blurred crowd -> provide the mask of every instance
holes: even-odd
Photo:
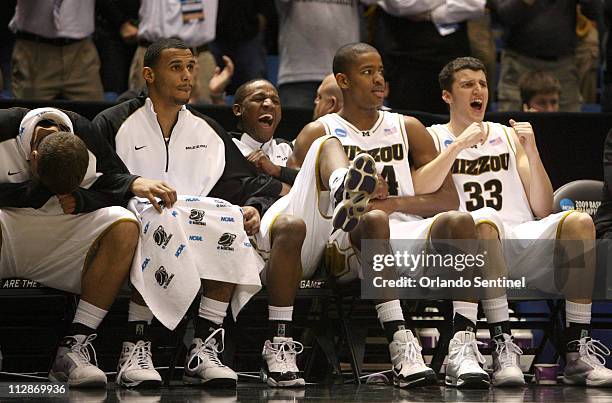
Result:
[[[312,108],[317,89],[325,77],[330,74],[333,55],[341,45],[365,40],[376,47],[383,57],[388,96],[385,103],[389,108],[447,114],[446,107],[439,94],[437,74],[446,63],[458,57],[470,55],[481,59],[487,67],[491,107],[496,110],[591,111],[612,111],[612,77],[607,61],[612,55],[606,40],[612,15],[612,0],[193,0],[4,0],[0,5],[0,97],[22,99],[64,99],[84,101],[119,101],[137,96],[145,90],[141,74],[144,51],[156,39],[176,37],[188,44],[197,56],[197,75],[191,102],[226,104],[240,85],[254,78],[266,78],[277,85],[283,106]],[[526,97],[535,95],[545,97],[532,105]]]

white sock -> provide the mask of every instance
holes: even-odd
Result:
[[[269,317],[269,321],[280,321],[291,322],[292,320],[293,306],[283,307],[279,307],[268,305]]]
[[[460,314],[471,321],[476,325],[477,322],[478,303],[467,302],[463,301],[453,301],[453,316]]]
[[[338,168],[331,173],[328,184],[330,191],[331,196],[333,197],[340,186],[343,182],[346,174],[349,168],[344,167],[342,168]]]
[[[569,323],[585,324],[589,324],[591,321],[591,313],[592,303],[586,304],[575,303],[570,301],[566,301],[566,326],[569,326]]]
[[[227,309],[230,303],[226,302],[223,302],[208,298],[202,296],[200,305],[199,310],[199,317],[209,320],[217,325],[221,325],[227,313]]]
[[[393,321],[404,321],[403,312],[399,300],[393,300],[384,303],[378,304],[375,306],[377,313],[378,318],[381,324],[386,322]]]
[[[502,322],[509,321],[509,316],[507,296],[505,294],[504,296],[492,299],[482,300],[483,310],[486,317],[488,323],[497,323]]]
[[[78,304],[76,312],[72,323],[79,323],[88,327],[92,329],[97,329],[104,318],[108,312],[108,311],[95,306],[81,299]]]
[[[140,305],[130,300],[128,311],[128,322],[141,321],[145,321],[149,324],[151,324],[153,318],[153,314],[149,307]]]

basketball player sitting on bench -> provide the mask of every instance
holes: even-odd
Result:
[[[97,367],[92,341],[96,338],[96,330],[107,313],[127,275],[138,240],[138,224],[133,214],[121,206],[133,195],[143,197],[149,193],[170,202],[169,195],[159,189],[159,181],[151,181],[131,175],[107,143],[98,136],[90,122],[80,115],[51,108],[41,108],[29,111],[23,108],[0,109],[0,166],[0,278],[20,277],[36,281],[46,286],[80,295],[76,313],[67,335],[62,339],[49,375],[52,381],[68,382],[71,387],[104,387],[107,381],[105,373]]]

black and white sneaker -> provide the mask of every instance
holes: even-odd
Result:
[[[485,364],[485,360],[478,349],[478,343],[474,332],[468,331],[459,331],[454,336],[449,345],[448,356],[448,362],[446,370],[445,383],[449,386],[453,386],[461,388],[490,388],[490,376],[482,369],[481,364]]]
[[[53,382],[67,382],[70,387],[98,387],[103,388],[106,386],[107,380],[105,373],[97,367],[96,353],[91,343],[96,338],[96,334],[89,335],[77,335],[67,336],[63,338],[57,351],[56,357],[49,373],[49,380]]]
[[[393,337],[393,341],[389,344],[389,349],[393,366],[393,381],[395,385],[401,388],[406,388],[433,385],[437,385],[437,377],[434,371],[425,365],[421,352],[422,348],[410,330],[401,329],[395,332]]]
[[[331,189],[335,208],[334,209],[332,222],[335,229],[340,229],[346,232],[352,231],[357,225],[361,216],[366,213],[368,203],[376,189],[377,181],[375,159],[367,153],[361,153],[354,159],[350,165],[343,181],[337,189]]]
[[[291,338],[279,337],[274,337],[272,343],[268,340],[265,341],[262,353],[262,367],[260,373],[262,381],[273,387],[301,387],[305,385],[305,380],[299,376],[299,370],[296,363],[296,356],[303,351],[303,345]]]
[[[219,358],[219,354],[224,350],[219,345],[223,343],[224,335],[224,329],[220,328],[216,330],[203,341],[199,338],[194,338],[186,359],[183,378],[184,384],[196,384],[214,387],[236,387],[237,379],[237,375],[233,370],[222,363]],[[215,337],[219,332],[220,341]]]

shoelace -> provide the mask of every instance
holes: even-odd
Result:
[[[515,364],[513,359],[515,354],[523,355],[522,349],[512,341],[512,339],[502,341],[501,343],[496,341],[496,352],[500,363],[502,367],[509,367]]]
[[[403,343],[398,343],[403,346],[403,355],[406,360],[412,364],[415,363],[424,363],[421,353],[422,348],[414,339]],[[401,353],[400,353],[391,358],[393,362]]]
[[[153,367],[150,365],[152,356],[151,349],[151,341],[147,342],[140,340],[135,345],[130,354],[121,367],[117,375],[117,378],[120,379],[124,371],[130,367],[135,363],[139,369],[150,369]]]
[[[197,368],[203,360],[204,357],[217,366],[222,367],[226,366],[219,360],[218,354],[222,353],[224,349],[224,345],[221,349],[218,348],[218,344],[215,338],[216,333],[221,333],[221,339],[224,340],[224,332],[225,332],[223,328],[218,328],[212,333],[208,336],[201,346],[197,347],[197,351],[192,356],[187,365],[188,368],[193,369]],[[192,362],[197,359],[197,365],[194,367],[191,366]]]
[[[276,361],[281,364],[282,372],[288,372],[288,371],[290,365],[295,365],[295,359],[296,355],[302,353],[304,348],[302,343],[295,341],[284,341],[280,343],[270,343],[270,348],[275,355]]]
[[[483,364],[486,362],[485,358],[481,354],[478,349],[478,345],[484,345],[484,343],[478,341],[475,339],[467,343],[463,343],[458,352],[458,355],[464,356],[475,359],[478,363]]]
[[[71,351],[75,352],[81,362],[86,365],[92,365],[91,361],[91,357],[89,351],[89,347],[93,353],[93,357],[94,365],[97,366],[97,358],[95,350],[93,347],[92,342],[97,336],[96,334],[91,334],[85,338],[82,342],[77,342],[70,347]]]
[[[610,356],[610,350],[598,340],[583,338],[579,340],[579,351],[581,357],[586,357],[586,361],[590,364],[597,367],[601,367],[605,366],[606,361],[604,356]]]

